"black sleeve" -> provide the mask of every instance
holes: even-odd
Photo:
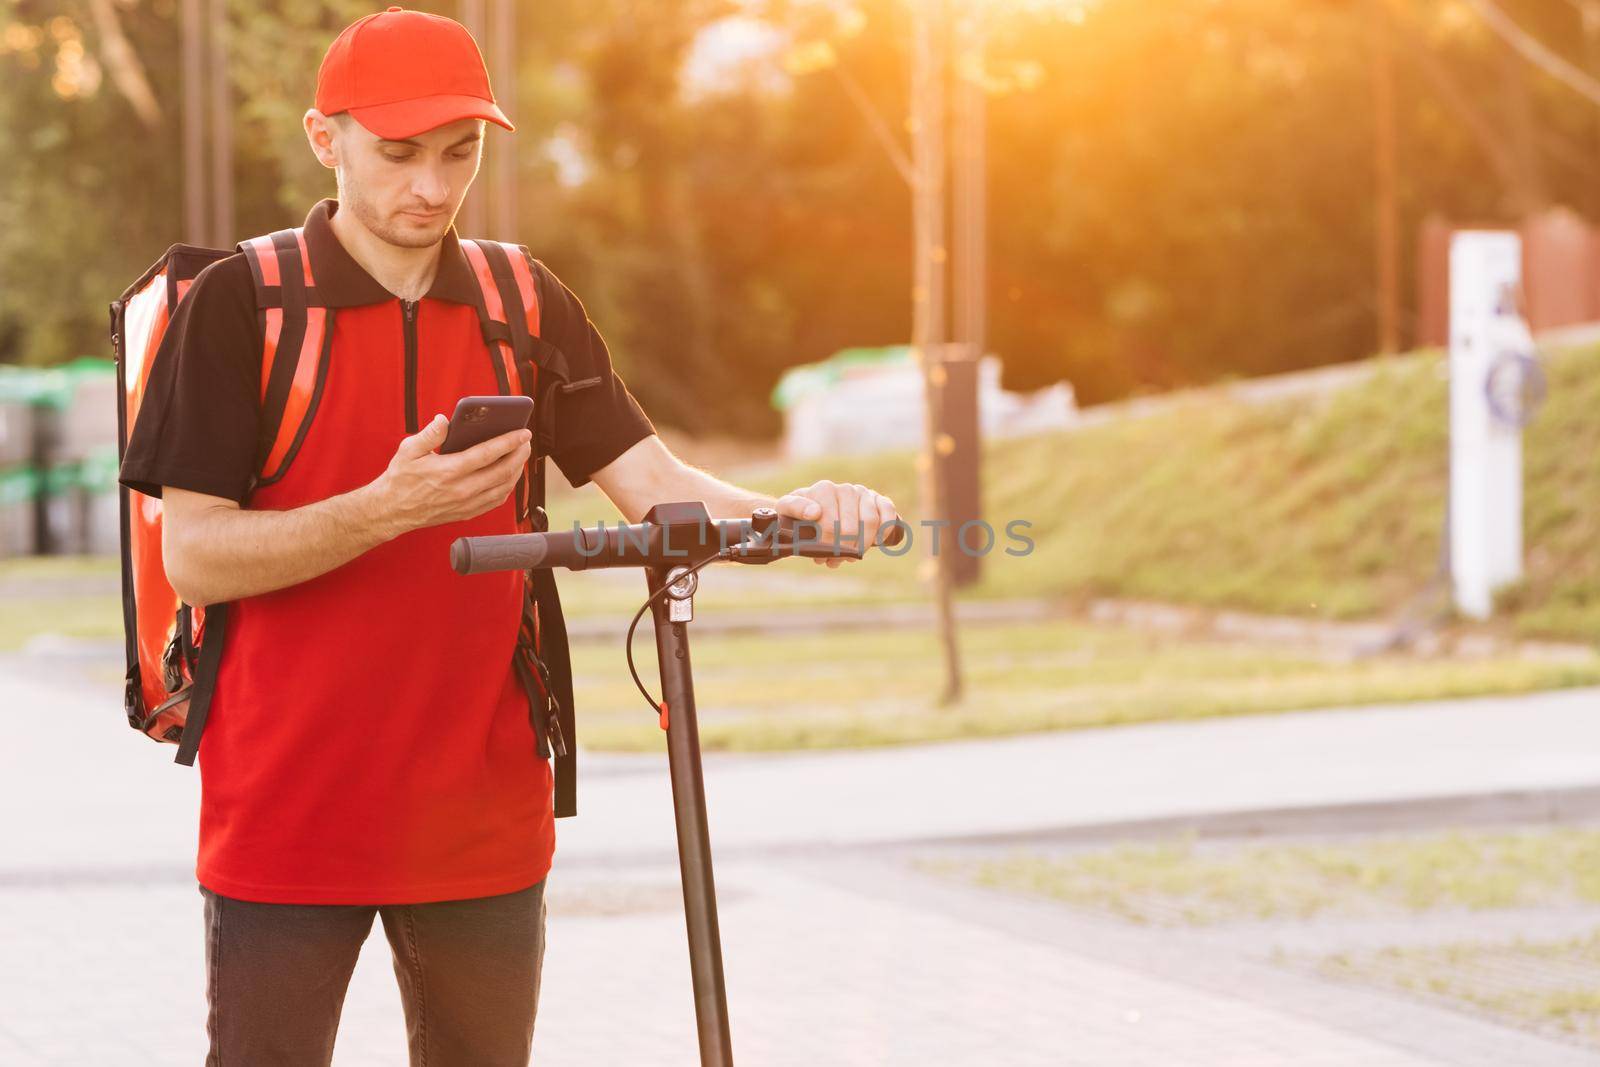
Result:
[[[177,308],[152,361],[139,411],[131,430],[120,469],[120,482],[138,492],[159,498],[165,485],[244,502],[258,459],[261,338],[249,265],[242,253],[204,267]]]
[[[532,260],[541,295],[541,338],[562,350],[569,364],[570,384],[591,383],[569,391],[556,390],[553,394],[554,443],[549,455],[574,488],[587,484],[593,473],[609,464],[634,444],[655,432],[654,427],[613,367],[607,346],[576,295],[538,260]]]

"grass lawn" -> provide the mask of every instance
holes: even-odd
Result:
[[[118,560],[71,555],[67,557],[29,557],[0,560],[0,651],[15,651],[39,634],[54,634],[74,638],[97,639],[121,639],[123,631]]]
[[[753,751],[880,745],[1343,705],[1513,692],[1600,683],[1600,658],[1574,664],[1508,659],[1461,661],[1383,657],[1344,664],[1293,650],[1234,642],[1179,640],[1128,629],[1055,620],[1027,625],[968,626],[962,633],[968,695],[957,707],[935,708],[938,672],[935,638],[924,630],[861,631],[779,636],[703,633],[692,638],[703,746],[709,749]],[[626,673],[618,626],[618,641],[578,645],[574,657],[584,744],[609,749],[652,749],[663,744],[662,735]],[[636,659],[653,692],[658,692],[649,632],[637,637]]]
[[[1542,661],[1509,657],[1462,660],[1388,656],[1345,662],[1283,646],[1179,637],[1061,618],[1035,622],[965,626],[961,637],[968,695],[958,707],[937,708],[938,652],[931,630],[895,628],[775,634],[691,632],[703,745],[712,750],[763,751],[895,744],[1151,721],[1517,692],[1600,683],[1600,655],[1577,661]],[[633,572],[569,575],[563,582],[570,618],[605,632],[605,639],[576,642],[573,649],[583,743],[595,749],[646,750],[663,745],[663,736],[627,674],[622,644],[627,622],[643,595],[643,580]],[[114,640],[122,633],[115,561],[47,560],[7,561],[0,569],[0,649],[15,649],[40,632]],[[757,568],[724,567],[707,574],[695,604],[699,620],[731,614],[771,616],[883,599],[865,564],[833,570],[798,561]],[[653,692],[658,689],[653,643],[647,622],[636,637],[636,659]],[[108,662],[106,678],[120,675],[120,665]]]
[[[1041,895],[1069,904],[1109,913],[1134,923],[1164,926],[1206,926],[1232,922],[1335,917],[1377,917],[1447,908],[1482,910],[1600,903],[1600,829],[1563,828],[1516,831],[1466,831],[1443,834],[1378,837],[1346,842],[1198,845],[1191,839],[1058,854],[1018,852],[1007,857],[962,865],[941,861],[936,868],[996,888]]]
[[[1397,989],[1495,1017],[1504,1022],[1575,1039],[1592,1048],[1600,1048],[1600,931],[1577,937],[1551,940],[1519,939],[1509,942],[1466,941],[1439,945],[1387,947],[1379,950],[1338,953],[1319,961],[1315,970],[1330,978]]]
[[[1335,980],[1383,988],[1600,1048],[1600,840],[1600,831],[1586,826],[1379,836],[1355,840],[1269,843],[1173,841],[1088,850],[1018,851],[998,859],[926,859],[922,868],[1000,890],[1042,896],[1091,913],[1162,929],[1165,937],[1182,928],[1206,928],[1209,953],[1228,945],[1236,952]],[[1522,936],[1516,930],[1538,930],[1541,916],[1567,925],[1566,935]]]

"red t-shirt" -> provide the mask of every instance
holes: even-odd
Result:
[[[334,904],[416,903],[515,892],[544,878],[554,850],[550,768],[537,754],[526,694],[511,663],[523,596],[521,571],[462,577],[448,567],[448,546],[457,537],[515,532],[512,499],[478,518],[411,531],[307,582],[232,602],[210,715],[199,752],[202,793],[197,878],[216,893],[253,901]],[[475,283],[452,230],[443,245],[436,282],[411,313],[348,256],[328,224],[336,203],[326,199],[310,212],[304,232],[320,301],[334,307],[326,379],[301,449],[281,480],[251,489],[263,441],[259,415],[261,336],[247,262],[238,254],[201,272],[161,342],[121,469],[123,483],[151,496],[167,484],[238,500],[248,509],[288,510],[358,488],[382,474],[401,439],[467,395],[499,392],[472,301]],[[540,295],[542,338],[564,350],[574,379],[600,377],[601,385],[560,397],[552,459],[575,486],[653,430],[611,365],[605,346],[577,300],[539,261],[531,261]]]

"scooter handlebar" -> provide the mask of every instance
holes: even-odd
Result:
[[[463,575],[509,570],[559,567],[574,570],[649,564],[654,553],[648,546],[661,546],[660,527],[644,524],[551,532],[458,538],[450,547],[451,569]],[[746,562],[762,562],[789,557],[862,559],[863,549],[848,543],[838,544],[822,540],[823,527],[816,523],[779,515],[772,530],[756,530],[748,520],[717,522],[714,536],[708,529],[706,543],[729,549],[728,559]],[[903,540],[904,526],[897,523],[881,532],[878,545],[893,546]],[[677,553],[667,552],[659,562],[672,563],[674,555],[684,557],[684,546],[679,544]]]
[[[576,570],[585,568],[592,558],[579,552],[575,532],[564,532],[482,536],[457,538],[450,546],[450,565],[456,573],[465,575],[498,571],[562,567]]]

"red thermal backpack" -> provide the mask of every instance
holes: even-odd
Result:
[[[192,765],[202,735],[226,635],[227,603],[191,607],[177,596],[164,572],[161,537],[162,500],[120,487],[122,596],[126,651],[124,710],[129,725],[158,741],[177,744],[176,763]],[[236,246],[251,265],[263,339],[261,384],[264,431],[252,488],[280,479],[293,461],[314,416],[325,376],[335,309],[318,304],[313,268],[300,227],[246,240]],[[564,353],[539,338],[540,298],[525,246],[465,238],[459,242],[478,284],[476,305],[485,342],[494,355],[500,393],[534,397],[535,450],[517,489],[517,526],[522,533],[546,529],[544,457],[552,443],[552,392],[569,385]],[[572,680],[567,637],[553,577],[542,569],[528,572],[527,593],[513,664],[526,691],[541,757],[555,756],[555,815],[575,814],[575,764]],[[200,270],[233,252],[176,243],[109,307],[119,387],[118,420],[119,460],[124,452],[167,326]]]

